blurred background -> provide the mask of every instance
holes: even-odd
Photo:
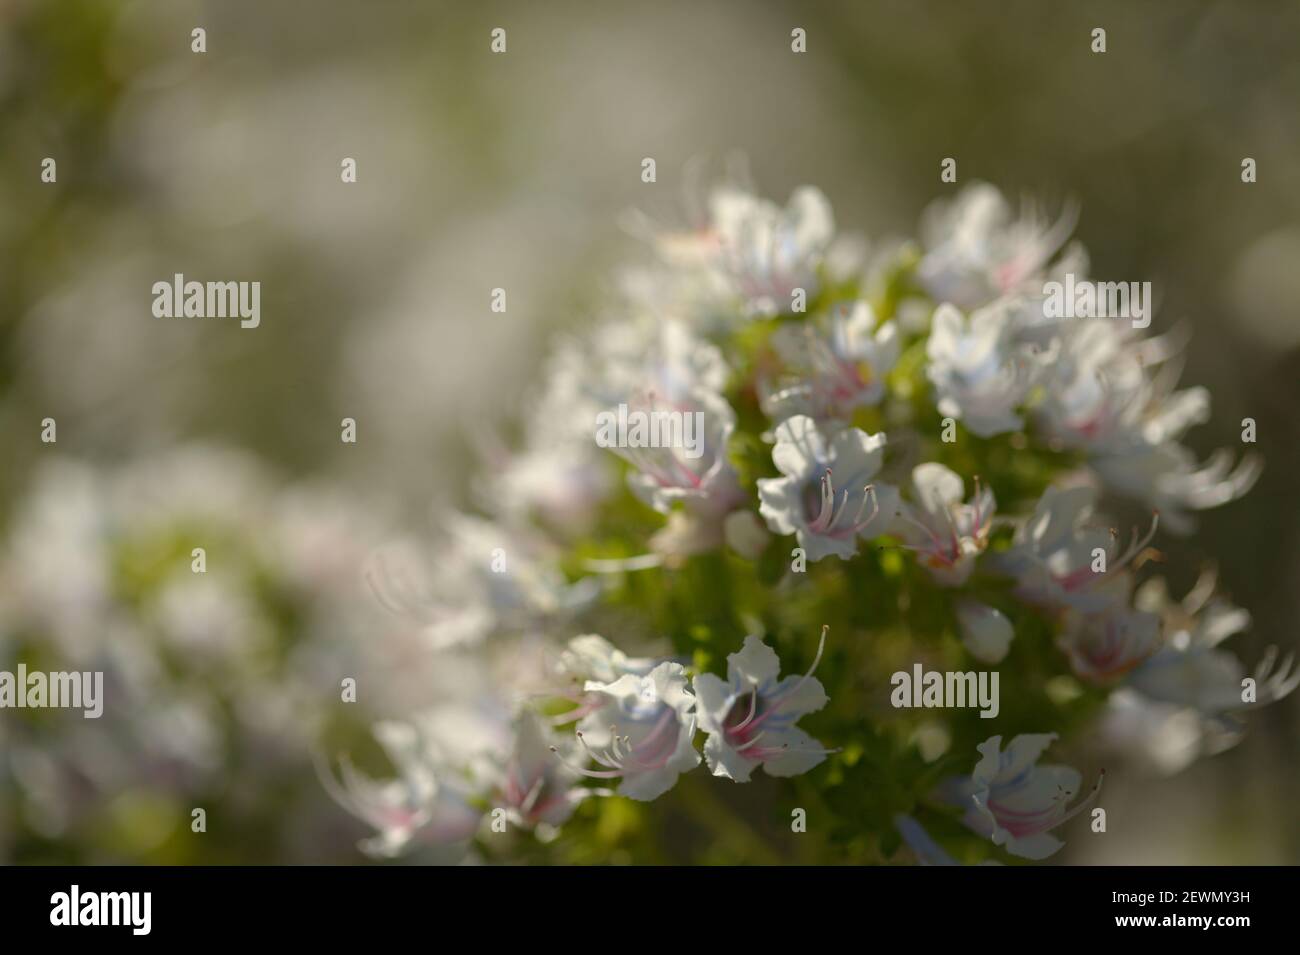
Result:
[[[335,704],[339,675],[399,669],[405,682],[365,715],[400,710],[435,695],[439,674],[423,674],[391,621],[375,615],[353,569],[370,546],[427,523],[431,505],[468,501],[482,435],[509,427],[534,387],[549,336],[591,320],[610,294],[616,263],[644,252],[617,225],[626,208],[677,202],[687,160],[745,153],[759,189],[782,202],[796,184],[815,183],[832,199],[838,225],[877,240],[914,233],[923,206],[957,187],[939,183],[939,161],[956,157],[960,184],[983,178],[1015,196],[1081,204],[1078,232],[1099,278],[1153,282],[1159,304],[1152,330],[1190,329],[1184,382],[1210,388],[1215,416],[1187,439],[1200,454],[1239,443],[1242,417],[1255,418],[1266,472],[1247,499],[1203,516],[1201,532],[1167,555],[1168,576],[1185,588],[1211,557],[1229,594],[1255,621],[1233,647],[1251,661],[1270,643],[1294,646],[1300,614],[1300,416],[1300,123],[1299,3],[933,3],[464,3],[314,0],[0,0],[0,531],[6,540],[0,667],[8,668],[55,619],[69,656],[91,659],[120,627],[122,598],[173,656],[143,662],[130,634],[114,640],[132,691],[162,708],[146,741],[140,727],[101,728],[69,711],[44,713],[35,727],[0,714],[0,861],[356,861],[356,830],[327,800],[293,731],[305,713],[345,734],[352,720]],[[1060,863],[1300,863],[1300,698],[1253,714],[1245,743],[1167,780],[1112,773],[1106,801],[1113,839],[1071,839]],[[261,282],[261,327],[153,318],[151,284],[179,272],[193,278]],[[187,595],[185,579],[159,581],[152,569],[189,547],[146,526],[161,507],[192,513],[215,541],[228,592]],[[198,797],[241,821],[240,833],[195,850],[179,836]],[[102,561],[91,556],[107,528],[127,528],[131,546]],[[507,28],[507,55],[489,54],[491,28]],[[358,421],[357,444],[339,442],[340,418]],[[807,54],[790,53],[791,28],[807,30]],[[491,288],[507,289],[507,314],[489,310]],[[640,160],[655,157],[659,182],[642,184]],[[342,158],[356,158],[358,182],[340,182]],[[1241,183],[1242,158],[1257,160],[1258,183]],[[1090,52],[1092,28],[1106,28],[1107,53]],[[40,181],[43,158],[57,159],[57,183]],[[206,29],[207,53],[190,52],[193,28]],[[57,420],[57,444],[40,441],[45,417]],[[260,808],[269,790],[286,800],[274,814]],[[251,669],[261,682],[224,692]],[[256,634],[234,649],[222,634]]]

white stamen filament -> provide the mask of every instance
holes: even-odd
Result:
[[[555,745],[549,748],[573,771],[590,778],[605,779],[618,778],[635,771],[658,768],[667,761],[668,756],[662,757],[657,763],[645,760],[640,754],[645,753],[648,746],[658,741],[669,726],[675,723],[675,710],[665,705],[656,725],[642,740],[633,745],[629,735],[618,736],[616,725],[610,725],[611,741],[609,747],[603,752],[598,752],[589,745],[580,730],[576,734],[585,751],[599,764],[609,768],[596,772],[573,764],[564,759]]]
[[[768,701],[768,709],[751,724],[757,726],[775,713],[779,712],[784,703],[796,694],[812,677],[822,658],[829,627],[824,624],[821,634],[817,651],[812,665],[796,684],[789,689],[777,695]]]
[[[809,524],[809,529],[817,533],[844,536],[855,534],[873,521],[879,512],[879,505],[874,490],[874,486],[869,484],[863,487],[863,496],[856,513],[848,526],[839,527],[849,500],[849,493],[847,489],[841,492],[840,501],[836,503],[832,472],[829,467],[820,480],[820,506],[817,515]],[[871,514],[863,518],[869,502],[871,509]]]
[[[751,685],[751,701],[749,711],[747,717],[741,722],[735,726],[730,728],[730,731],[734,732],[742,730],[752,722],[756,714],[757,709],[758,693],[757,685]]]

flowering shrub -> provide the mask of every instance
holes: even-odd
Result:
[[[1250,621],[1204,581],[1179,602],[1147,567],[1159,539],[1188,535],[1197,511],[1227,503],[1250,489],[1260,463],[1223,452],[1201,465],[1179,438],[1210,411],[1204,389],[1175,390],[1177,341],[1114,317],[1051,317],[1044,285],[1088,273],[1069,213],[1052,222],[1030,207],[1017,216],[994,187],[975,184],[926,212],[918,240],[874,249],[836,231],[829,202],[816,188],[799,188],[783,208],[728,180],[692,202],[700,216],[675,228],[636,218],[653,259],[622,276],[622,297],[602,321],[559,344],[525,420],[518,452],[495,460],[476,483],[478,516],[448,515],[440,540],[378,555],[370,576],[381,601],[418,622],[439,665],[463,676],[433,710],[376,729],[388,761],[343,759],[325,782],[341,803],[378,831],[364,846],[374,854],[547,861],[940,862],[1047,858],[1061,848],[1072,816],[1099,803],[1103,752],[1173,770],[1238,738],[1244,711],[1290,693],[1300,675],[1272,652],[1251,672],[1222,643]],[[1000,701],[983,710],[943,695],[943,675],[994,668]],[[614,411],[678,424],[677,441],[595,429]],[[1126,506],[1143,516],[1121,533],[1101,511]],[[1086,766],[1080,770],[1038,762],[1049,744]],[[929,670],[939,682],[896,695],[900,679]]]

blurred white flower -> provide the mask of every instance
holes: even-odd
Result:
[[[394,542],[374,552],[365,574],[380,604],[401,618],[418,623],[430,647],[440,649],[474,645],[501,631],[526,631],[544,622],[562,620],[595,598],[600,585],[590,577],[570,585],[555,564],[547,541],[524,528],[508,528],[490,520],[452,512],[443,517],[443,534],[432,543]]]
[[[1087,683],[1104,686],[1122,679],[1156,652],[1161,642],[1159,618],[1154,614],[1130,610],[1124,607],[1111,607],[1097,613],[1069,615],[1058,644],[1067,655],[1074,674]]]
[[[774,315],[790,310],[792,290],[802,287],[810,298],[818,291],[818,270],[834,236],[834,222],[829,202],[818,189],[806,185],[795,190],[785,208],[732,186],[721,186],[708,198],[712,230],[706,239],[709,264],[727,277],[751,314]]]
[[[573,740],[559,742],[532,711],[524,711],[515,719],[513,746],[488,799],[496,808],[504,808],[509,823],[527,829],[545,827],[558,828],[568,820],[580,802],[599,793],[595,790],[575,785],[576,775],[553,755],[561,750],[571,758],[574,748]]]
[[[1059,333],[1049,354],[1042,357],[1042,399],[1034,408],[1035,424],[1051,440],[1089,454],[1089,464],[1109,488],[1158,509],[1170,530],[1186,534],[1193,526],[1187,510],[1201,510],[1225,504],[1250,490],[1262,467],[1258,457],[1249,454],[1234,466],[1232,454],[1222,449],[1201,466],[1192,451],[1177,442],[1190,426],[1209,420],[1210,394],[1202,387],[1176,391],[1179,363],[1171,361],[1179,348],[1170,336],[1135,342],[1127,330],[1108,319],[1079,321]]]
[[[992,490],[975,479],[975,491],[970,503],[964,503],[964,485],[960,476],[940,463],[923,463],[913,469],[912,478],[917,504],[903,503],[891,531],[902,537],[906,546],[917,554],[918,560],[942,586],[959,587],[965,584],[974,569],[975,560],[986,549],[996,507]]]
[[[1225,751],[1240,741],[1244,728],[1239,721],[1217,717],[1208,717],[1193,708],[1151,700],[1132,688],[1120,686],[1109,695],[1097,727],[1101,743],[1108,750],[1123,757],[1138,768],[1162,775],[1172,775],[1183,770],[1199,759]]]
[[[936,309],[925,351],[929,360],[926,373],[935,388],[939,413],[961,420],[973,434],[984,437],[1020,430],[1024,422],[1018,412],[1035,380],[1036,368],[1012,339],[1008,311],[1000,305],[985,307],[966,317],[952,305],[945,302]]]
[[[1195,527],[1186,510],[1203,510],[1224,505],[1240,497],[1252,488],[1262,470],[1262,461],[1257,455],[1247,454],[1234,466],[1232,453],[1223,448],[1215,451],[1207,462],[1199,464],[1191,450],[1175,442],[1157,446],[1135,447],[1123,453],[1094,457],[1089,464],[1108,486],[1134,499],[1148,503],[1159,512],[1171,532],[1185,535]]]
[[[396,857],[415,843],[426,845],[464,844],[473,836],[483,813],[472,804],[483,788],[453,763],[457,756],[464,758],[467,744],[471,753],[487,751],[496,737],[491,724],[442,719],[444,712],[413,722],[386,722],[375,725],[373,732],[399,776],[380,782],[361,774],[346,756],[341,758],[338,781],[327,766],[320,766],[320,776],[328,792],[344,808],[378,832],[360,845],[367,854],[380,857]],[[460,737],[449,751],[444,731],[451,725],[462,731],[468,724],[476,735]]]
[[[1079,789],[1082,776],[1073,768],[1056,765],[1037,765],[1042,752],[1057,738],[1056,734],[1026,734],[1017,736],[1002,750],[1002,736],[993,736],[977,747],[981,755],[970,780],[949,781],[944,793],[958,805],[966,807],[965,822],[970,828],[1019,857],[1036,860],[1048,858],[1065,844],[1049,832],[1087,808],[1099,793],[1104,774],[1086,797],[1067,810],[1069,801]]]
[[[1131,675],[1129,684],[1151,700],[1193,707],[1204,714],[1221,715],[1275,702],[1290,694],[1300,685],[1300,667],[1295,666],[1295,653],[1289,653],[1279,662],[1279,652],[1275,646],[1268,647],[1254,670],[1250,671],[1230,652],[1214,649],[1212,643],[1195,639],[1187,644],[1167,643]],[[1249,677],[1254,687],[1254,697],[1247,700],[1245,682]]]
[[[1021,289],[1033,291],[1046,266],[1065,243],[1076,224],[1077,212],[1071,205],[1055,223],[1048,221],[1035,206],[1026,202],[1019,217],[1015,218],[1009,205],[996,186],[977,181],[963,188],[953,199],[933,202],[923,214],[920,231],[925,253],[917,269],[918,279],[936,301],[950,301],[965,309],[976,308]]]
[[[996,567],[1016,578],[1016,594],[1027,602],[1052,608],[1068,608],[1091,613],[1122,603],[1127,597],[1129,584],[1124,572],[1154,536],[1157,524],[1154,518],[1148,532],[1139,539],[1136,529],[1128,547],[1121,551],[1114,531],[1090,525],[1096,498],[1095,490],[1087,486],[1049,487],[1039,501],[1032,516],[1017,529],[1011,548],[995,556]]]
[[[794,379],[783,378],[773,385],[764,384],[763,410],[776,422],[796,414],[804,414],[819,420],[830,419],[848,420],[855,408],[877,404],[885,393],[885,377],[897,362],[900,350],[898,330],[892,321],[877,326],[875,313],[866,301],[857,301],[831,310],[828,333],[822,334],[810,322],[784,325],[773,334],[772,344]]]

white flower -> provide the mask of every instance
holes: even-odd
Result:
[[[920,561],[940,584],[950,587],[962,586],[970,577],[976,559],[986,548],[996,506],[992,490],[975,479],[975,493],[970,503],[963,503],[964,485],[960,476],[940,463],[924,463],[913,469],[913,483],[917,499],[917,505],[903,504],[892,530],[900,535],[908,548],[916,552]]]
[[[730,185],[715,189],[709,200],[714,267],[728,278],[750,313],[772,315],[790,310],[792,290],[802,287],[810,299],[818,289],[817,271],[835,234],[831,205],[820,190],[806,185],[795,190],[785,208]]]
[[[1250,626],[1250,615],[1215,594],[1215,574],[1207,571],[1180,602],[1171,598],[1165,580],[1154,577],[1137,590],[1134,602],[1139,611],[1158,617],[1164,634],[1159,649],[1132,672],[1126,685],[1111,695],[1100,728],[1109,745],[1165,774],[1177,772],[1201,756],[1225,751],[1241,739],[1245,728],[1240,714],[1249,708],[1278,701],[1300,685],[1300,669],[1293,669],[1290,657],[1279,666],[1276,648],[1269,648],[1252,674],[1220,644]],[[1248,676],[1255,681],[1254,703],[1245,702],[1242,682]]]
[[[872,481],[882,465],[885,434],[869,435],[855,427],[837,431],[828,439],[809,416],[797,415],[777,425],[773,462],[784,477],[759,480],[760,512],[771,530],[781,535],[796,534],[799,546],[804,549],[809,560],[816,561],[833,554],[845,560],[856,554],[858,537],[868,538],[885,533],[890,520],[898,512],[899,500],[897,489]]]
[[[656,447],[616,447],[610,448],[637,469],[628,475],[628,485],[637,498],[661,513],[671,513],[675,504],[683,503],[696,513],[720,517],[744,500],[734,470],[726,458],[727,444],[735,425],[734,413],[723,397],[706,391],[698,390],[678,400],[664,401],[653,395],[629,408],[629,412],[677,414],[682,416],[683,434],[698,421],[703,423],[699,434],[692,434],[699,447],[695,449],[667,444]]]
[[[604,705],[605,699],[601,693],[583,690],[588,681],[603,684],[612,683],[624,675],[644,676],[662,661],[652,657],[630,657],[602,636],[593,633],[572,638],[561,653],[556,669],[561,680],[576,681],[577,687],[560,686],[555,694],[575,702],[575,708],[553,717],[553,724],[558,725],[574,723]]]
[[[584,690],[600,696],[601,704],[581,720],[576,734],[587,755],[603,768],[596,770],[572,767],[586,777],[621,781],[616,793],[640,801],[651,801],[672,788],[680,774],[698,766],[701,757],[692,744],[696,729],[695,698],[688,690],[685,669],[680,663],[663,662],[645,675],[626,674],[611,682],[587,681]]]
[[[557,745],[536,714],[525,710],[515,721],[513,746],[490,797],[495,807],[505,809],[508,821],[521,828],[558,827],[568,820],[580,802],[598,793],[594,790],[574,785],[574,776],[563,763],[555,759],[552,752],[571,754],[574,747],[572,741]]]
[[[1169,642],[1131,674],[1130,685],[1152,700],[1192,707],[1205,714],[1220,715],[1278,701],[1300,686],[1300,667],[1295,666],[1295,653],[1288,654],[1278,666],[1278,649],[1274,646],[1269,646],[1252,673],[1234,655],[1205,642],[1194,641],[1184,646]],[[1255,696],[1253,700],[1244,699],[1243,681],[1248,677],[1254,682]]]
[[[1241,714],[1251,708],[1277,702],[1300,686],[1300,666],[1296,666],[1294,652],[1278,663],[1278,649],[1270,645],[1253,671],[1249,671],[1231,652],[1213,648],[1229,625],[1234,633],[1240,626],[1223,615],[1217,624],[1209,621],[1197,634],[1178,634],[1132,673],[1127,685],[1130,695],[1116,701],[1113,694],[1111,709],[1103,726],[1112,743],[1119,739],[1129,751],[1138,751],[1164,773],[1176,772],[1200,756],[1221,752],[1236,744],[1245,732]],[[1247,702],[1243,683],[1248,678],[1253,681],[1254,698]]]
[[[546,366],[546,388],[533,406],[526,432],[537,448],[577,439],[592,448],[592,424],[599,413],[650,393],[663,402],[679,402],[700,391],[722,393],[730,373],[719,349],[696,334],[685,322],[658,314],[638,313],[601,324],[586,339],[566,338]]]
[[[732,168],[711,188],[702,186],[699,168],[688,166],[683,172],[688,220],[684,228],[663,227],[642,212],[632,215],[626,223],[629,230],[652,242],[667,269],[635,275],[634,295],[660,312],[684,314],[707,325],[725,325],[716,312],[740,308],[745,315],[772,315],[790,309],[792,290],[803,287],[810,300],[817,290],[819,269],[832,252],[834,225],[829,203],[820,190],[807,186],[796,189],[785,209],[753,193],[743,170]]]
[[[1119,454],[1093,457],[1089,463],[1107,485],[1132,498],[1148,503],[1158,511],[1172,532],[1184,535],[1193,529],[1194,523],[1187,510],[1203,510],[1223,505],[1241,497],[1253,486],[1262,470],[1262,462],[1258,456],[1248,454],[1234,467],[1232,454],[1224,448],[1214,452],[1206,463],[1199,465],[1193,452],[1181,444],[1169,443],[1159,446],[1138,447]]]
[[[890,321],[877,328],[875,313],[867,302],[859,301],[833,309],[828,334],[823,336],[811,324],[803,322],[784,325],[773,335],[772,344],[784,362],[798,377],[792,382],[783,382],[763,396],[764,411],[778,422],[794,414],[806,414],[817,419],[848,419],[856,407],[878,404],[885,393],[885,377],[898,361],[900,348],[897,327]]]
[[[1167,776],[1180,772],[1198,759],[1225,751],[1240,742],[1244,727],[1238,720],[1220,717],[1209,717],[1194,708],[1151,700],[1133,688],[1122,686],[1110,694],[1098,723],[1098,732],[1105,746],[1143,769]]]
[[[983,437],[1019,430],[1024,422],[1017,412],[1034,381],[1035,367],[1012,341],[1007,310],[1002,306],[992,306],[975,311],[967,320],[954,305],[943,303],[935,311],[926,350],[928,361],[927,376],[936,389],[938,409],[942,415],[960,419],[973,434]]]
[[[589,347],[571,348],[564,369],[565,376],[574,379],[580,389],[591,396],[599,406],[609,406],[631,392],[653,391],[668,400],[678,399],[698,389],[717,392],[723,390],[729,370],[720,350],[700,337],[683,321],[647,314],[607,323],[596,329]]]
[[[1189,427],[1209,419],[1209,393],[1201,387],[1175,391],[1178,369],[1170,360],[1179,348],[1162,337],[1135,343],[1109,319],[1081,322],[1060,335],[1050,356],[1043,359],[1043,399],[1035,409],[1036,424],[1051,440],[1087,452],[1090,465],[1108,487],[1159,510],[1171,531],[1186,534],[1193,526],[1186,510],[1201,510],[1227,503],[1248,491],[1262,470],[1258,457],[1248,455],[1234,467],[1232,454],[1219,450],[1204,466],[1178,440]]]
[[[1128,583],[1123,570],[1144,549],[1154,535],[1158,523],[1154,518],[1149,532],[1139,539],[1135,530],[1129,547],[1121,552],[1113,531],[1089,525],[1097,492],[1088,486],[1063,488],[1049,487],[1037,504],[1033,515],[1017,530],[1011,548],[997,555],[996,564],[1001,570],[1017,578],[1016,594],[1028,602],[1042,606],[1096,612],[1123,602],[1128,596]]]
[[[345,809],[378,831],[376,835],[359,844],[363,851],[372,856],[391,858],[403,853],[411,844],[444,844],[465,842],[473,836],[482,814],[471,804],[477,793],[466,777],[453,771],[447,754],[429,732],[435,724],[385,722],[376,725],[373,732],[399,775],[395,780],[375,781],[358,772],[346,756],[340,759],[340,781],[325,765],[317,768],[326,791]]]
[[[700,726],[708,735],[703,752],[713,774],[745,783],[760,764],[769,775],[783,777],[804,773],[821,763],[832,750],[828,750],[796,725],[799,718],[822,708],[829,700],[821,683],[812,675],[821,659],[827,631],[823,628],[816,657],[808,673],[779,679],[780,662],[775,652],[756,635],[747,636],[741,651],[728,655],[728,682],[712,674],[700,674],[694,678]]]
[[[997,609],[971,599],[960,599],[955,606],[963,644],[975,658],[987,663],[998,663],[1006,657],[1014,632],[1011,622]]]
[[[581,535],[593,526],[599,506],[606,499],[615,485],[608,462],[585,434],[578,440],[571,434],[554,436],[535,433],[529,429],[530,446],[520,453],[502,455],[482,485],[478,503],[509,525],[517,525],[534,518],[558,534]]]
[[[428,644],[436,649],[475,644],[502,630],[525,630],[540,623],[560,621],[595,598],[600,585],[589,577],[571,585],[557,567],[546,541],[525,529],[505,526],[478,517],[452,512],[443,518],[444,534],[432,548],[408,541],[391,544],[373,554],[365,574],[375,596],[387,610],[418,623]]]
[[[1072,670],[1081,680],[1094,685],[1107,685],[1124,677],[1155,653],[1161,642],[1159,617],[1154,614],[1130,610],[1124,607],[1112,607],[1095,614],[1071,614],[1057,643],[1069,658]]]
[[[1035,409],[1035,419],[1041,430],[1066,446],[1092,452],[1122,450],[1134,436],[1133,418],[1142,409],[1142,397],[1148,386],[1141,362],[1125,331],[1118,330],[1114,322],[1107,319],[1081,319],[1057,336],[1049,353],[1040,357],[1044,368],[1043,399]]]
[[[946,794],[959,805],[967,807],[964,823],[1016,856],[1036,860],[1045,859],[1059,850],[1064,844],[1049,832],[1088,807],[1100,791],[1103,775],[1088,795],[1067,812],[1068,801],[1079,790],[1081,775],[1070,767],[1055,765],[1038,766],[1037,761],[1047,746],[1057,738],[1056,734],[1025,734],[1012,738],[1005,751],[1001,750],[1002,736],[993,736],[977,747],[981,755],[970,780],[949,782]]]
[[[1033,205],[1026,205],[1020,217],[1013,219],[1010,207],[997,188],[981,181],[967,186],[951,200],[936,201],[926,210],[921,223],[921,236],[926,252],[917,269],[918,279],[936,300],[954,302],[964,308],[975,308],[1021,289],[1032,291],[1044,269],[1072,232],[1077,214],[1071,207],[1054,223],[1049,223]]]

